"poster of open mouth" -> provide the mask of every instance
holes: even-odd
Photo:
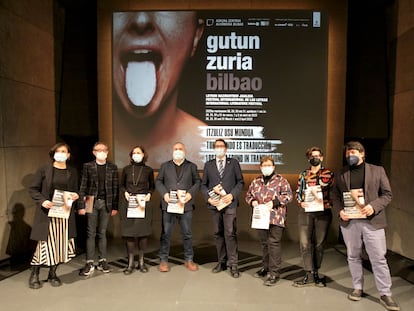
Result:
[[[183,142],[186,148],[186,158],[202,169],[205,162],[214,157],[213,142],[220,137],[228,142],[227,156],[238,158],[243,170],[257,170],[261,156],[268,155],[273,157],[280,173],[292,173],[303,167],[305,150],[311,146],[326,147],[326,136],[328,32],[328,17],[324,12],[307,10],[236,10],[228,11],[134,11],[113,13],[112,36],[112,58],[113,90],[112,105],[114,150],[115,162],[121,167],[129,163],[129,151],[136,145],[143,146],[148,156],[148,165],[157,170],[163,162],[172,159],[172,147],[175,142]]]

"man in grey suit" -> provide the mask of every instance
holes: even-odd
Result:
[[[335,181],[336,185],[333,194],[333,204],[340,217],[340,227],[347,249],[348,265],[352,278],[353,290],[348,296],[348,300],[359,301],[363,295],[363,271],[361,255],[363,243],[371,263],[377,289],[380,294],[380,303],[388,310],[400,310],[399,305],[392,299],[391,288],[392,284],[390,272],[385,256],[387,251],[384,227],[387,227],[385,209],[392,199],[392,193],[388,178],[383,167],[365,163],[365,150],[362,144],[352,140],[344,146],[345,154],[348,165],[342,168]],[[356,207],[354,211],[357,215],[348,212],[343,208],[350,205],[347,199],[347,195],[355,197]],[[352,194],[355,190],[359,194],[357,198]]]
[[[230,267],[230,273],[235,279],[240,276],[238,269],[238,254],[236,216],[236,209],[238,205],[238,197],[244,185],[243,177],[239,162],[235,159],[226,157],[227,147],[227,143],[222,139],[217,139],[214,144],[214,149],[216,158],[209,161],[205,164],[201,186],[201,190],[204,197],[208,204],[208,208],[211,210],[214,229],[214,236],[217,250],[218,262],[211,272],[216,273],[220,272]]]
[[[194,208],[194,201],[200,186],[200,178],[195,164],[185,159],[186,150],[183,143],[178,142],[173,145],[173,159],[162,164],[158,175],[156,179],[155,186],[161,197],[162,219],[162,231],[160,239],[160,249],[159,254],[160,260],[160,264],[159,268],[160,272],[169,272],[168,260],[170,245],[170,239],[176,220],[180,225],[183,242],[185,266],[188,270],[193,271],[198,270],[198,266],[192,261],[194,255],[192,241],[192,212]],[[176,198],[183,206],[182,210],[178,209],[173,212],[171,208],[174,206],[173,198],[169,196],[173,194],[180,196],[180,192],[184,196]]]

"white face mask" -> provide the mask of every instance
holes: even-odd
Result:
[[[142,162],[143,158],[143,155],[141,154],[133,154],[132,157],[133,161],[137,163],[138,163]]]
[[[183,160],[185,158],[185,154],[184,151],[180,150],[174,150],[173,153],[173,159],[179,161]]]
[[[58,162],[66,162],[67,158],[67,154],[66,153],[58,152],[54,154],[54,160]]]
[[[216,148],[215,147],[214,152],[217,157],[223,157],[225,154],[225,148]]]
[[[274,169],[274,167],[270,166],[264,166],[266,167],[261,167],[261,171],[264,176],[269,176],[273,173]]]
[[[96,153],[96,159],[100,161],[105,161],[107,158],[107,153],[102,151],[100,151]]]

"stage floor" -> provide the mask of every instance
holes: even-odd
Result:
[[[170,263],[171,271],[167,273],[160,273],[157,268],[158,263],[156,242],[144,259],[150,268],[147,274],[136,271],[127,277],[122,272],[126,265],[125,247],[121,241],[115,240],[108,245],[109,254],[108,258],[112,272],[107,274],[95,270],[94,275],[86,279],[77,275],[84,262],[84,256],[80,255],[70,262],[59,266],[58,274],[64,285],[55,289],[45,282],[40,290],[33,290],[28,287],[29,269],[24,270],[0,281],[0,304],[3,310],[51,310],[55,311],[76,310],[163,310],[197,311],[230,310],[309,310],[362,311],[385,310],[378,302],[379,297],[376,290],[372,273],[365,268],[365,286],[364,290],[367,295],[358,302],[348,301],[347,296],[352,286],[346,259],[340,247],[332,247],[327,249],[320,274],[326,276],[327,286],[323,288],[317,287],[296,288],[291,285],[293,281],[303,276],[298,243],[283,242],[283,265],[281,280],[273,287],[263,286],[263,280],[253,277],[254,272],[260,268],[261,260],[259,243],[251,242],[239,242],[239,264],[241,275],[237,280],[226,271],[214,275],[211,271],[215,264],[215,247],[209,242],[195,242],[195,260],[200,266],[198,272],[190,272],[183,265],[181,245],[173,245],[171,249]],[[393,275],[393,296],[404,311],[414,310],[414,285],[399,276]],[[47,269],[41,269],[41,280],[47,279]]]

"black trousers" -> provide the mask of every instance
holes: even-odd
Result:
[[[238,261],[238,254],[237,231],[237,223],[236,210],[229,210],[225,209],[221,211],[212,210],[212,217],[214,229],[214,236],[217,252],[218,262],[223,264],[227,263],[227,266],[232,267],[237,267]]]
[[[282,235],[285,228],[271,224],[268,230],[259,229],[258,232],[263,254],[263,268],[269,271],[271,275],[279,277],[280,275],[280,270],[282,262],[282,250],[281,245]]]
[[[299,212],[298,220],[299,228],[300,249],[304,265],[304,271],[318,271],[321,265],[323,259],[325,243],[327,238],[329,228],[332,218],[331,210],[327,210],[320,212],[309,212],[311,213]]]

